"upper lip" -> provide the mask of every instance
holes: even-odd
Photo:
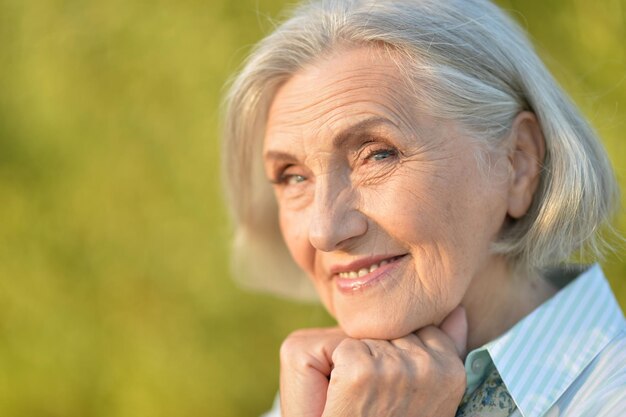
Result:
[[[406,254],[389,254],[385,255],[380,255],[362,258],[356,260],[346,264],[335,264],[330,267],[330,274],[335,275],[344,272],[357,271],[363,268],[369,268],[372,264],[377,264],[385,260],[390,260],[390,259],[405,255]]]

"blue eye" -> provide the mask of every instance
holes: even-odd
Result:
[[[296,185],[306,181],[307,177],[302,174],[302,169],[301,169],[293,164],[287,164],[287,165],[276,170],[276,173],[270,181],[273,184],[279,186]]]
[[[284,175],[281,180],[284,184],[290,185],[294,185],[305,181],[306,179],[304,176],[295,174],[293,175]]]
[[[372,152],[368,157],[368,159],[372,159],[375,161],[380,161],[397,155],[396,151],[392,149],[380,149],[382,150],[377,150]]]

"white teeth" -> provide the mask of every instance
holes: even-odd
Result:
[[[377,264],[373,264],[368,268],[362,268],[358,271],[342,272],[338,274],[340,278],[347,279],[354,279],[365,275],[374,271],[380,267],[387,265],[389,262],[388,260],[384,260]]]

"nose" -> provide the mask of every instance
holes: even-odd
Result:
[[[355,191],[347,184],[343,184],[339,178],[328,175],[323,177],[318,177],[315,187],[315,194],[309,228],[309,241],[316,249],[327,252],[344,249],[358,238],[366,233],[368,225],[366,216],[359,210],[359,202]]]

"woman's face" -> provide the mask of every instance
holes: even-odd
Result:
[[[407,93],[398,69],[377,50],[366,47],[342,51],[303,69],[282,85],[274,99],[269,114],[264,146],[264,161],[267,174],[274,183],[282,235],[294,259],[312,280],[324,304],[346,333],[353,337],[390,339],[400,337],[427,325],[440,323],[464,298],[473,280],[487,271],[496,259],[488,250],[505,220],[508,179],[496,167],[505,166],[488,154],[456,124],[436,119],[420,111]]]

